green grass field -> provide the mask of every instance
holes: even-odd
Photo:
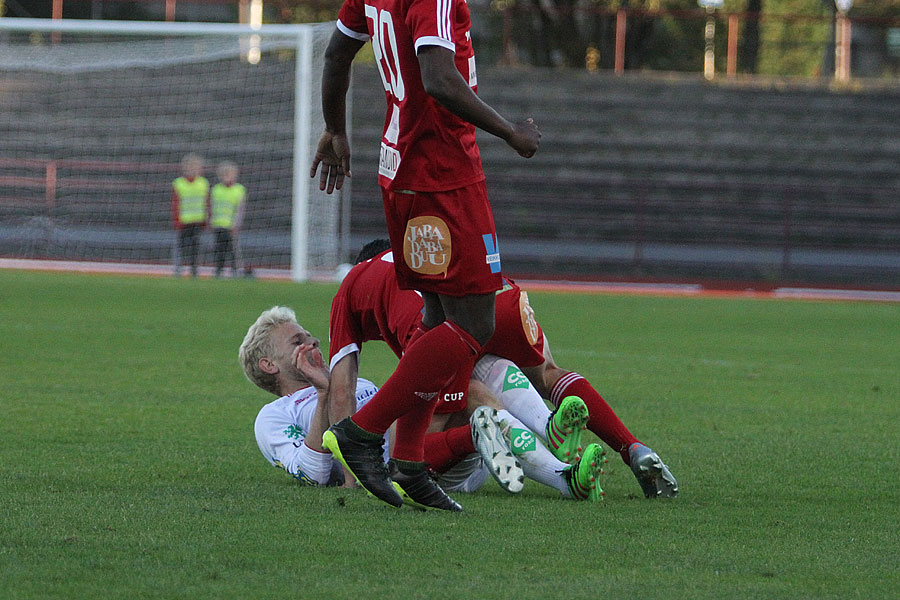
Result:
[[[475,495],[457,495],[466,512],[445,514],[393,510],[354,490],[303,488],[287,475],[269,466],[256,448],[252,425],[259,406],[272,399],[245,380],[236,360],[237,347],[257,314],[275,303],[291,305],[308,329],[325,339],[332,286],[245,281],[200,281],[9,272],[0,271],[0,598],[544,598],[894,598],[900,589],[900,306],[887,304],[643,297],[530,293],[530,298],[560,364],[589,377],[636,435],[659,452],[678,478],[682,494],[675,500],[648,501],[615,455],[601,506],[563,500],[531,481],[519,497],[507,496],[493,481]],[[395,363],[383,345],[364,350],[361,374],[381,384]]]

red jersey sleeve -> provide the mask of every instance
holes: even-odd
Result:
[[[359,351],[364,339],[360,326],[353,315],[350,304],[350,292],[353,278],[348,273],[333,300],[330,317],[329,338],[329,346],[330,364],[332,368],[336,362],[348,354],[354,352]]]
[[[435,45],[444,47],[455,52],[456,48],[453,38],[453,25],[456,20],[457,3],[462,0],[412,0],[406,15],[406,24],[413,40],[416,53],[422,45]]]
[[[349,37],[365,42],[370,39],[363,0],[345,0],[340,10],[337,25],[338,30]]]

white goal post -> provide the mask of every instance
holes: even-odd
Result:
[[[330,196],[318,191],[318,179],[309,178],[309,167],[322,127],[320,80],[323,53],[335,23],[252,26],[224,24],[25,19],[0,18],[0,155],[0,257],[170,265],[175,248],[170,192],[184,156],[192,152],[204,157],[210,187],[216,183],[216,165],[225,161],[236,162],[248,194],[244,224],[237,237],[245,269],[279,269],[298,281],[332,278],[339,264],[348,260],[350,187]],[[212,233],[203,233],[201,262],[208,271],[218,259]]]

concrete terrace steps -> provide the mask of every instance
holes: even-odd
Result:
[[[900,202],[895,191],[900,187],[900,90],[833,92],[823,86],[781,86],[710,85],[696,78],[649,78],[541,70],[481,69],[479,94],[507,117],[534,115],[544,132],[540,153],[529,161],[522,160],[501,141],[480,132],[479,141],[498,228],[511,249],[525,249],[531,240],[551,252],[570,253],[575,246],[593,247],[601,253],[605,243],[727,244],[773,249],[789,245],[823,251],[827,249],[888,251],[900,247]],[[354,78],[354,230],[363,237],[383,234],[382,208],[375,175],[384,110],[380,80],[375,69],[357,68]],[[540,259],[555,268],[565,263],[563,254]]]

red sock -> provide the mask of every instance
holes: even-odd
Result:
[[[628,446],[638,441],[617,416],[612,409],[586,379],[574,372],[570,372],[559,379],[552,388],[550,400],[556,407],[566,396],[577,396],[585,402],[589,412],[588,428],[602,439],[613,450],[619,452],[626,464],[630,464],[630,459],[628,455]]]
[[[458,371],[472,368],[480,348],[477,342],[466,332],[451,322],[447,321],[424,334],[414,346],[407,349],[393,374],[376,394],[352,419],[360,428],[372,433],[384,433],[393,422],[413,411],[409,418],[399,422],[392,456],[397,459],[418,462],[424,461],[423,447],[424,435],[439,394],[456,375]]]
[[[470,454],[476,452],[472,437],[470,425],[464,425],[447,430],[426,435],[424,447],[425,451],[424,455],[425,461],[432,470],[441,473],[446,471]]]

